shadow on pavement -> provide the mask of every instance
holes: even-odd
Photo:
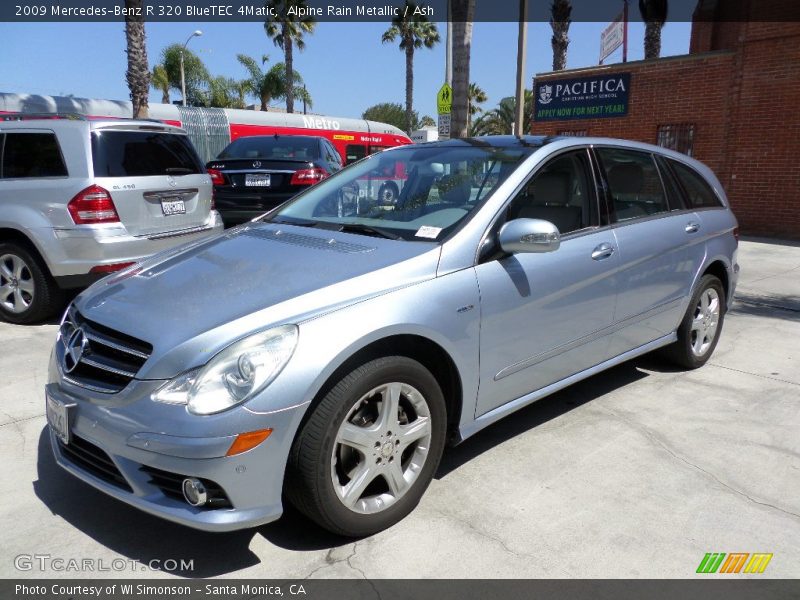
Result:
[[[800,321],[800,299],[794,296],[784,294],[754,295],[738,292],[737,291],[731,313],[793,321]]]
[[[455,447],[446,449],[435,478],[441,479],[471,460],[498,445],[602,396],[616,389],[628,385],[649,375],[637,367],[664,372],[673,372],[671,366],[665,364],[664,360],[647,358],[626,363],[577,383],[531,404],[481,431]]]

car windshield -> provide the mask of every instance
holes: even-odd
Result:
[[[274,135],[276,136],[257,136],[240,138],[232,142],[219,154],[218,159],[222,160],[229,159],[250,159],[301,160],[306,161],[318,159],[320,155],[319,146],[319,140],[315,138],[291,137]]]
[[[483,202],[535,148],[499,148],[473,142],[469,145],[439,145],[423,147],[411,145],[373,155],[348,167],[332,177],[316,185],[264,218],[268,221],[355,232],[397,239],[421,241],[441,241],[471,216]]]

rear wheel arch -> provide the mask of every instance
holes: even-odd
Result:
[[[699,279],[706,275],[714,275],[721,281],[725,294],[726,306],[728,303],[731,295],[730,280],[730,276],[727,265],[721,260],[718,259],[711,262],[705,269]]]

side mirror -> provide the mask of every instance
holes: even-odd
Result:
[[[500,247],[505,252],[510,254],[521,253],[544,253],[556,251],[560,246],[560,234],[558,228],[551,222],[538,219],[519,218],[509,221],[502,226],[498,235]]]

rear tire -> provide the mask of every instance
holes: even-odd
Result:
[[[300,429],[289,456],[285,489],[287,498],[297,509],[324,528],[338,534],[353,537],[366,536],[388,528],[401,520],[415,508],[433,477],[443,452],[446,430],[446,409],[441,389],[432,374],[421,364],[407,357],[395,356],[375,359],[357,368],[340,380],[322,399]]]
[[[664,349],[664,353],[669,360],[686,369],[695,369],[704,365],[710,358],[718,342],[722,329],[726,306],[725,291],[722,283],[715,275],[705,275],[701,279],[692,296],[685,315],[677,330],[678,340]]]
[[[64,297],[45,265],[36,253],[17,243],[0,243],[0,317],[9,322],[17,324],[28,324],[41,321],[58,311],[61,307]]]

